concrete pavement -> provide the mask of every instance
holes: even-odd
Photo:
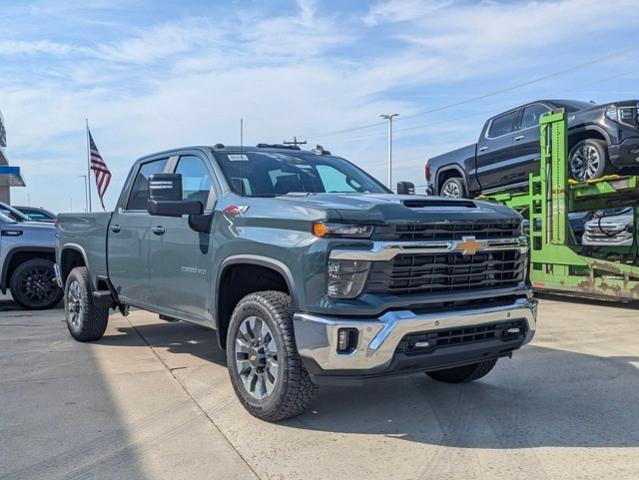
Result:
[[[185,323],[160,321],[156,315],[136,311],[126,318],[112,314],[105,338],[91,345],[74,342],[67,333],[62,310],[28,313],[0,300],[0,480],[29,478],[224,479],[230,478],[297,479],[353,478],[380,479],[458,479],[637,479],[639,467],[639,310],[543,299],[537,338],[510,360],[502,360],[491,374],[476,383],[465,385],[442,385],[422,375],[381,380],[359,388],[323,388],[308,414],[277,424],[264,423],[248,415],[235,399],[214,333]]]

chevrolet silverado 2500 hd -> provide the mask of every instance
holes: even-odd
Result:
[[[215,145],[171,150],[141,158],[134,164],[113,213],[59,214],[57,257],[58,280],[64,285],[67,323],[71,336],[80,341],[98,340],[105,332],[110,308],[119,308],[125,315],[131,306],[216,329],[220,347],[226,350],[228,371],[238,399],[251,414],[271,422],[300,414],[308,406],[318,385],[328,382],[355,382],[384,375],[423,372],[442,382],[466,382],[487,375],[499,358],[507,356],[533,338],[536,322],[536,304],[526,280],[527,242],[521,231],[521,216],[504,206],[473,201],[395,194],[348,161],[322,150],[308,151],[283,146],[229,147]]]
[[[600,105],[572,100],[539,100],[510,110],[488,119],[485,123],[477,143],[429,159],[425,167],[429,193],[453,197],[472,197],[481,193],[488,194],[503,190],[510,190],[528,187],[528,175],[539,171],[540,146],[539,123],[541,115],[556,109],[563,109],[567,112],[569,161],[570,174],[575,180],[583,181],[601,177],[610,172],[639,172],[639,100],[631,100]]]

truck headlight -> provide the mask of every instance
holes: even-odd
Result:
[[[637,120],[639,113],[639,109],[635,106],[631,106],[624,105],[620,106],[609,106],[605,112],[605,116],[609,119],[614,121],[634,128],[637,124]]]
[[[318,222],[312,224],[312,233],[320,237],[345,238],[370,238],[373,231],[373,226],[369,225],[353,225],[347,224],[325,223]]]
[[[329,260],[328,265],[328,278],[327,293],[329,297],[348,299],[357,297],[362,291],[368,275],[370,267],[370,262],[355,260]]]

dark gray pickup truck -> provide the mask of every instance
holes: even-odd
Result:
[[[527,187],[529,173],[539,173],[540,145],[539,123],[542,115],[555,109],[563,109],[567,112],[568,134],[568,163],[571,176],[576,180],[583,181],[601,177],[610,172],[634,173],[639,172],[639,100],[630,100],[600,105],[572,100],[538,100],[492,117],[485,122],[477,143],[432,158],[427,161],[425,172],[429,193],[451,197],[472,197],[481,193],[488,194],[503,190],[510,190]]]
[[[60,214],[56,256],[59,283],[64,285],[67,323],[71,335],[79,341],[98,340],[106,330],[109,310],[116,307],[124,314],[135,307],[217,330],[220,348],[225,349],[230,378],[239,400],[251,414],[271,422],[300,414],[310,402],[318,384],[335,382],[358,383],[365,379],[392,374],[426,372],[434,379],[454,383],[474,380],[488,373],[498,361],[531,340],[536,327],[536,303],[527,282],[527,239],[521,232],[521,216],[506,207],[480,202],[394,194],[354,165],[323,150],[310,151],[266,145],[248,148],[218,146],[175,149],[140,158],[134,165],[113,213]]]

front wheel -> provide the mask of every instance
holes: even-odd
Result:
[[[262,291],[245,296],[237,305],[231,317],[227,338],[227,364],[232,385],[238,398],[247,411],[256,417],[268,421],[278,421],[299,415],[307,408],[314,396],[316,388],[303,366],[295,344],[292,322],[293,309],[290,296],[280,291]]]
[[[569,164],[570,174],[575,180],[582,181],[586,181],[604,176],[608,167],[608,154],[606,141],[594,139],[586,139],[577,143],[571,150],[569,156]]]
[[[93,299],[91,286],[88,272],[86,267],[76,267],[70,272],[65,284],[64,301],[66,318],[68,329],[73,338],[81,342],[94,341],[100,339],[103,335],[106,329],[108,321],[109,308],[98,308],[95,304]]]
[[[12,274],[10,281],[10,291],[15,301],[23,307],[27,309],[47,309],[56,305],[62,299],[62,291],[55,282],[54,265],[52,261],[44,258],[36,258],[27,261],[19,265]]]
[[[464,383],[473,381],[483,377],[489,373],[494,367],[497,361],[496,359],[494,360],[486,361],[464,366],[431,372],[427,372],[427,375],[436,380],[447,383]]]

